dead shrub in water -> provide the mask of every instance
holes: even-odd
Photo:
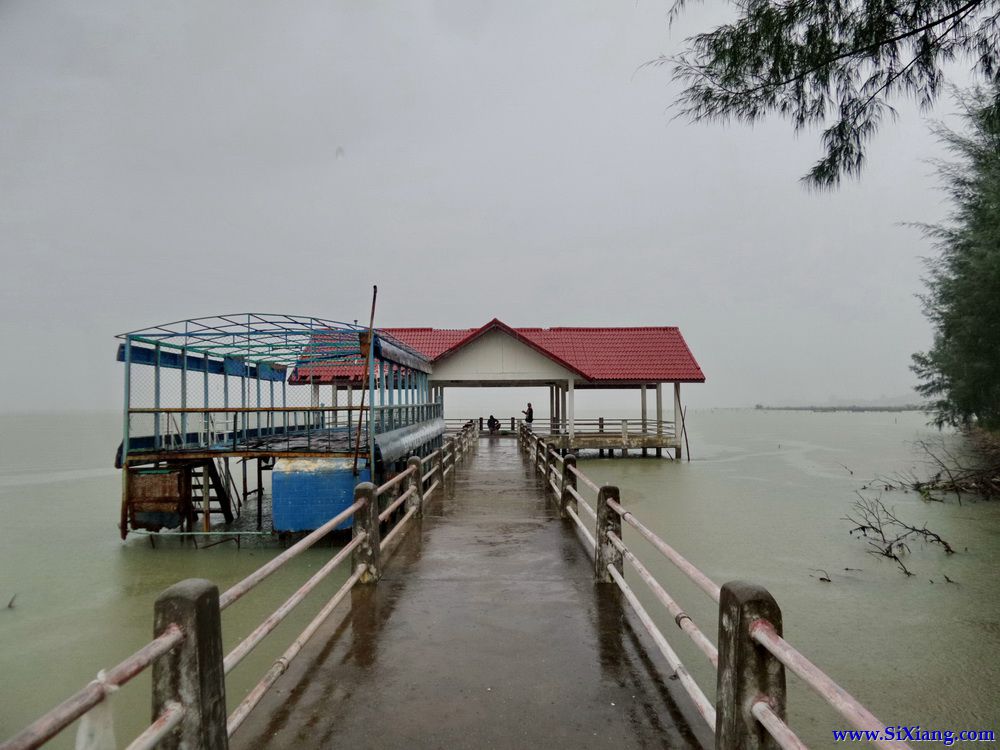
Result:
[[[948,542],[926,527],[917,527],[904,522],[885,506],[880,497],[870,498],[856,491],[857,499],[853,506],[853,511],[842,519],[854,525],[848,532],[853,536],[857,534],[866,539],[870,548],[868,553],[893,560],[907,577],[916,575],[909,570],[901,557],[910,553],[909,542],[915,540],[923,541],[941,546],[948,555],[954,554],[955,551]]]

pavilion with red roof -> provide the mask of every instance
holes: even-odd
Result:
[[[582,327],[514,328],[495,318],[479,328],[457,329],[410,328],[388,328],[380,330],[422,355],[433,364],[429,380],[433,401],[442,400],[445,387],[494,387],[545,386],[549,387],[552,442],[563,449],[594,448],[656,448],[673,448],[680,457],[682,414],[680,396],[681,383],[703,383],[706,378],[677,327]],[[574,418],[575,389],[639,389],[641,397],[642,417],[639,424],[619,420],[590,424]],[[339,385],[361,384],[362,367],[320,364],[293,374],[290,382]],[[663,420],[663,383],[673,384],[674,421]],[[655,391],[655,415],[647,414],[647,390]]]

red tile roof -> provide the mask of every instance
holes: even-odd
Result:
[[[677,327],[590,327],[512,328],[495,318],[478,329],[387,328],[384,331],[422,354],[432,362],[447,356],[490,331],[499,330],[522,342],[588,381],[596,383],[635,382],[704,382],[705,377]],[[362,367],[356,365],[312,367],[309,373],[303,372],[297,382],[302,382],[313,374],[319,382],[330,382],[332,377],[360,380]]]
[[[495,330],[502,331],[587,380],[595,383],[636,382],[662,382],[705,383],[705,377],[678,328],[671,326],[657,326],[626,328],[513,328],[495,318],[480,328],[383,328],[385,332],[417,351],[433,362],[449,355],[488,332]],[[334,379],[360,381],[363,365],[343,364],[301,368],[290,382],[330,382]]]

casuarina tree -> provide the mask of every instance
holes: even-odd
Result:
[[[927,109],[935,102],[943,88],[946,67],[954,60],[970,67],[987,84],[998,81],[997,53],[1000,30],[1000,0],[738,0],[735,21],[689,39],[680,55],[653,60],[651,64],[668,64],[685,87],[678,103],[681,112],[694,119],[753,122],[773,113],[789,119],[796,130],[821,126],[825,153],[804,178],[811,186],[835,186],[844,175],[858,175],[865,162],[865,145],[886,119],[895,117],[893,103],[908,96]],[[677,0],[671,13],[676,17],[687,0]]]
[[[993,430],[1000,429],[1000,115],[996,106],[998,90],[978,90],[963,96],[965,129],[960,132],[938,127],[938,133],[954,159],[938,165],[953,210],[945,223],[922,228],[935,243],[940,255],[928,261],[927,292],[923,297],[924,309],[935,330],[931,350],[914,355],[912,368],[920,380],[918,391],[932,400],[936,425],[968,426],[975,424]]]

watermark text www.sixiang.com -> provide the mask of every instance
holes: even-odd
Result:
[[[928,729],[918,725],[912,726],[897,725],[888,726],[881,730],[833,730],[834,742],[867,742],[890,741],[915,742],[941,742],[947,747],[959,742],[996,742],[996,733],[992,730],[944,730]]]

